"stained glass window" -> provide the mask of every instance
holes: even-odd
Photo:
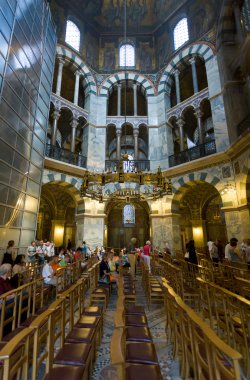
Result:
[[[67,23],[66,29],[66,33],[65,42],[71,46],[76,50],[79,51],[80,45],[80,31],[79,29],[72,21],[68,20]]]
[[[188,26],[187,22],[187,18],[182,18],[177,24],[174,29],[174,46],[175,50],[179,48],[181,46],[187,41],[189,40]]]
[[[134,206],[133,206],[130,204],[126,204],[123,209],[123,224],[135,224],[135,211]]]

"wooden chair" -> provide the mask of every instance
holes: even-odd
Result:
[[[8,380],[12,379],[21,380],[28,380],[29,376],[28,377],[29,364],[31,359],[30,350],[31,341],[33,338],[34,331],[31,329],[24,329],[14,336],[12,340],[5,344],[1,349],[0,345],[0,360],[1,364],[0,369],[0,376],[2,380]]]

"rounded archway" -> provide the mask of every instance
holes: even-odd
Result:
[[[46,239],[54,241],[54,242],[57,247],[62,246],[66,246],[69,238],[74,246],[75,242],[76,227],[75,220],[75,213],[77,204],[73,194],[68,190],[74,186],[64,183],[58,183],[54,182],[52,183],[48,183],[42,186],[40,206],[39,210],[37,232],[37,239],[42,240]]]
[[[129,202],[123,201],[119,201],[115,202],[111,202],[107,205],[106,209],[107,221],[107,242],[109,247],[120,249],[127,246],[127,249],[131,249],[135,248],[131,246],[131,239],[136,238],[135,246],[139,247],[144,245],[145,241],[149,238],[150,229],[149,214],[149,208],[147,202],[133,201]]]
[[[179,188],[174,197],[173,200],[172,212],[179,214],[179,221],[183,250],[185,249],[185,245],[188,240],[193,239],[195,240],[196,246],[200,251],[206,250],[207,241],[210,240],[214,241],[218,239],[222,241],[222,243],[226,243],[227,239],[226,225],[225,220],[224,213],[222,209],[222,199],[220,194],[216,188],[207,182],[200,180],[195,180],[187,183]]]

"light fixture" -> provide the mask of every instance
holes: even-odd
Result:
[[[225,186],[220,192],[221,195],[232,194],[236,192],[236,188],[231,184],[227,182],[227,184]]]
[[[120,158],[113,167],[102,173],[86,171],[82,181],[80,192],[81,197],[88,197],[97,200],[101,203],[105,201],[122,201],[128,203],[132,202],[135,200],[143,201],[144,200],[156,200],[166,195],[172,195],[172,185],[171,180],[164,177],[160,167],[156,172],[142,171],[136,166],[136,162],[128,160],[130,157],[127,151],[127,131],[126,127],[127,119],[127,55],[127,1],[124,0],[124,34],[125,54],[124,79],[125,83],[124,90],[124,111],[125,153],[122,153]],[[109,185],[114,184],[113,192],[109,190]]]

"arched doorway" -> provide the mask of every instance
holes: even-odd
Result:
[[[127,203],[123,201],[108,203],[106,211],[107,213],[108,237],[107,241],[109,247],[112,247],[120,249],[126,246],[129,250],[135,248],[131,242],[131,238],[136,238],[136,242],[135,246],[142,246],[149,237],[149,208],[147,202],[134,201],[130,203]]]
[[[74,188],[70,185],[65,183],[61,184],[53,182],[54,183],[48,183],[42,186],[41,197],[38,220],[37,233],[37,239],[42,240],[46,239],[54,241],[54,242],[57,247],[62,246],[66,246],[69,238],[74,246],[75,242],[75,235],[76,231],[75,218],[76,203],[74,198],[67,189],[70,188]]]
[[[174,197],[173,207],[172,211],[179,214],[179,220],[182,243],[183,250],[185,250],[185,244],[190,239],[194,239],[198,249],[202,250],[206,249],[207,240],[214,240],[219,239],[225,244],[227,240],[226,224],[222,207],[222,202],[221,195],[215,187],[204,181],[191,181],[182,186],[176,193]]]

